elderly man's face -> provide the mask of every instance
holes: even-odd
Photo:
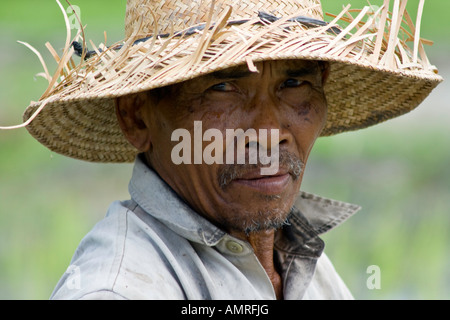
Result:
[[[226,231],[245,232],[264,230],[278,227],[285,222],[300,188],[304,167],[314,143],[326,122],[327,106],[322,87],[327,73],[326,65],[317,62],[292,60],[263,62],[255,64],[259,72],[249,72],[247,66],[233,68],[197,78],[159,90],[157,98],[153,93],[118,100],[118,113],[121,126],[131,143],[146,153],[147,160],[158,174],[196,211]],[[260,165],[226,163],[226,149],[230,146],[229,141],[225,141],[227,129],[257,130],[266,129],[270,138],[276,138],[271,129],[279,130],[276,145],[279,149],[280,159],[279,168],[274,175],[262,176]],[[174,164],[171,151],[180,141],[172,141],[172,133],[179,128],[187,129],[192,139],[192,152],[200,150],[193,143],[201,144],[202,151],[211,141],[195,141],[194,121],[201,121],[202,133],[209,129],[218,129],[223,135],[223,149],[214,151],[222,153],[224,163],[207,164],[204,160],[199,164]]]

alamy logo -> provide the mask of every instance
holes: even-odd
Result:
[[[174,164],[191,164],[193,154],[193,164],[200,164],[204,163],[209,164],[229,164],[246,164],[246,158],[248,158],[248,164],[260,164],[265,166],[261,168],[261,175],[273,175],[277,173],[279,168],[279,129],[270,129],[270,146],[268,142],[268,136],[269,130],[265,129],[259,129],[258,132],[254,129],[226,129],[225,134],[225,138],[220,130],[213,128],[208,129],[203,133],[201,121],[194,121],[193,138],[189,131],[182,128],[174,130],[171,137],[171,141],[180,141],[172,150],[171,158]],[[211,142],[206,146],[203,150],[203,142]],[[226,149],[224,160],[224,141]]]
[[[371,275],[366,279],[366,285],[369,290],[377,289],[381,289],[381,270],[379,266],[377,265],[371,265],[367,267],[366,272],[366,273]]]
[[[68,274],[66,281],[66,285],[68,289],[80,289],[81,287],[81,274],[80,267],[75,265],[70,265],[67,269],[65,273]]]
[[[66,13],[68,14],[69,24],[71,29],[77,29],[79,32],[81,29],[81,23],[80,25],[81,17],[81,9],[78,7],[80,6],[72,5],[68,7],[67,6]]]

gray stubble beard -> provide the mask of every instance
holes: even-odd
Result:
[[[250,233],[271,230],[277,230],[289,224],[289,218],[293,211],[293,206],[287,210],[280,208],[258,210],[256,213],[249,210],[245,211],[236,212],[236,219],[227,222],[228,226],[243,231],[249,236]],[[260,165],[248,164],[241,165],[235,164],[227,165],[219,172],[219,185],[225,191],[231,181],[238,178],[247,170],[251,168],[254,169]],[[294,181],[299,179],[304,168],[304,163],[298,157],[286,151],[280,153],[280,165],[286,168]],[[281,201],[281,195],[260,195],[261,202]],[[253,217],[249,222],[248,217]]]

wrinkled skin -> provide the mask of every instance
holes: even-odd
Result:
[[[314,61],[286,61],[271,61],[255,63],[259,72],[249,72],[247,66],[229,69],[163,88],[118,98],[116,102],[119,123],[127,139],[144,154],[147,162],[173,190],[197,212],[219,227],[233,235],[250,243],[271,280],[278,298],[282,298],[282,282],[273,262],[274,233],[285,221],[293,205],[301,185],[303,170],[311,150],[326,123],[327,107],[323,87],[328,75],[328,64]],[[259,166],[220,164],[173,164],[170,153],[178,141],[171,141],[172,132],[179,128],[186,128],[194,138],[194,121],[202,121],[203,132],[210,128],[218,129],[226,137],[225,129],[277,129],[279,133],[276,144],[279,149],[281,158],[278,172],[270,176],[261,176]],[[226,173],[231,178],[226,185],[219,183]],[[225,155],[227,145],[225,141],[221,152]],[[210,143],[203,141],[203,149]]]

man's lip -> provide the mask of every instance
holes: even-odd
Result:
[[[282,193],[292,179],[290,174],[287,172],[279,172],[274,175],[262,175],[258,172],[259,173],[248,173],[239,178],[232,181],[234,183],[251,188],[261,193],[269,195],[276,195]]]
[[[287,174],[289,174],[288,170],[281,168],[278,169],[277,173],[276,173],[272,175],[262,175],[261,172],[261,168],[257,168],[259,169],[251,170],[240,175],[238,179],[235,180],[254,180],[267,178],[279,176],[283,176]]]

